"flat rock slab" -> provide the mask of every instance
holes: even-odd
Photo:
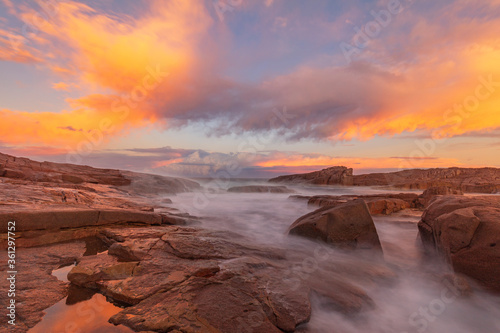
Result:
[[[140,211],[112,209],[101,210],[89,208],[84,208],[64,206],[43,206],[41,207],[23,208],[22,209],[11,207],[0,210],[0,225],[5,231],[9,221],[16,221],[16,231],[49,230],[57,229],[78,228],[123,223],[138,223],[152,225],[160,225],[162,222],[162,215],[153,213]]]

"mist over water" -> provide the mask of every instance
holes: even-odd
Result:
[[[500,297],[479,291],[470,292],[460,284],[452,283],[451,272],[443,262],[422,256],[419,246],[417,225],[421,212],[407,210],[391,216],[376,216],[374,219],[384,252],[384,259],[362,253],[347,253],[303,238],[286,235],[289,226],[299,217],[313,210],[305,200],[289,199],[290,194],[256,193],[228,193],[223,189],[213,190],[200,193],[184,193],[171,198],[173,202],[172,206],[188,213],[201,217],[201,226],[208,229],[240,234],[255,247],[278,248],[286,252],[286,264],[299,279],[315,279],[314,283],[328,288],[329,278],[341,279],[364,290],[375,303],[374,308],[363,310],[358,314],[342,314],[326,305],[321,297],[312,296],[312,317],[306,328],[313,332],[336,332],[345,333],[358,332],[403,333],[418,332],[441,333],[500,332]],[[328,194],[332,195],[389,193],[378,189],[366,188],[297,186],[292,188],[300,195],[311,195]],[[364,272],[385,271],[388,267],[395,274],[386,281],[374,283]],[[250,185],[247,183],[237,182],[229,186]],[[327,254],[318,257],[319,249]]]

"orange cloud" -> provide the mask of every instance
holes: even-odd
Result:
[[[154,162],[152,166],[153,169],[167,166],[172,164],[181,163],[184,161],[184,158],[176,158],[178,159],[174,159],[162,161]]]
[[[102,137],[104,141],[130,127],[144,126],[159,121],[155,111],[153,97],[160,95],[167,99],[174,95],[176,84],[166,82],[169,75],[178,81],[195,68],[197,44],[212,21],[205,11],[202,2],[194,0],[175,0],[166,2],[158,0],[149,2],[149,11],[142,18],[118,17],[98,12],[86,5],[76,2],[57,2],[50,12],[50,19],[37,24],[38,33],[29,36],[31,43],[38,43],[40,48],[49,49],[42,63],[57,74],[66,76],[78,81],[82,87],[92,90],[105,92],[68,100],[71,109],[66,111],[33,113],[0,109],[1,120],[0,129],[3,133],[11,133],[2,140],[9,144],[38,143],[68,147],[77,145],[87,140],[89,136]],[[27,62],[40,60],[24,49],[3,51],[2,44],[7,43],[7,37],[24,38],[17,35],[9,35],[3,32],[6,37],[0,40],[0,59]],[[21,20],[28,22],[37,14],[35,9],[20,5],[17,14]],[[66,91],[78,85],[61,82],[52,84],[54,89]],[[43,1],[38,2],[43,9]]]
[[[0,60],[7,61],[23,63],[35,63],[43,61],[39,55],[38,56],[38,51],[32,48],[25,45],[27,39],[22,36],[2,29],[0,29]]]
[[[230,119],[233,126],[221,125],[221,133],[244,131],[267,131],[272,128],[269,114],[273,105],[285,105],[294,118],[278,123],[283,137],[293,139],[368,140],[376,136],[391,136],[406,132],[422,132],[436,137],[453,136],[476,132],[488,132],[500,127],[500,67],[496,64],[500,58],[500,46],[496,32],[500,26],[499,20],[461,19],[462,11],[474,3],[467,1],[442,7],[449,13],[441,20],[438,10],[429,17],[415,9],[408,13],[404,22],[395,20],[380,38],[374,39],[358,62],[349,66],[315,67],[301,67],[288,74],[266,80],[260,84],[234,82],[210,67],[224,68],[217,49],[210,44],[207,32],[214,23],[201,0],[148,1],[149,9],[138,18],[101,13],[87,5],[73,1],[57,2],[48,21],[39,22],[37,34],[29,35],[31,44],[39,46],[39,50],[27,48],[16,54],[1,50],[9,38],[0,39],[0,58],[26,62],[39,61],[57,75],[64,76],[64,82],[74,82],[92,94],[68,100],[68,111],[28,113],[1,109],[2,122],[0,129],[18,132],[4,138],[10,144],[42,144],[75,147],[92,136],[106,139],[124,133],[127,129],[150,125],[167,126],[167,122],[177,124],[217,119]],[[28,21],[36,14],[36,9],[21,6],[9,7],[21,20]],[[54,85],[55,89],[64,90],[70,87],[61,82]]]
[[[306,167],[317,167],[317,169],[334,166],[343,165],[356,169],[385,169],[396,168],[400,165],[408,166],[405,162],[406,158],[392,157],[369,158],[357,157],[333,157],[322,155],[314,156],[299,154],[275,156],[271,159],[259,162],[255,165],[266,168],[279,167],[293,168],[299,172],[303,167],[304,171],[310,169]],[[411,161],[413,168],[419,167],[422,168],[431,168],[457,166],[461,166],[457,159],[443,158],[425,158],[418,162],[414,157]]]
[[[76,85],[72,83],[58,82],[59,83],[54,83],[52,84],[52,88],[58,91],[67,91],[67,92],[74,88],[78,88],[78,85]]]

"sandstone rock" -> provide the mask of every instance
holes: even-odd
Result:
[[[0,210],[0,224],[6,231],[6,226],[9,221],[16,221],[16,231],[49,230],[76,228],[123,223],[137,223],[151,225],[160,225],[162,222],[162,216],[154,213],[148,212],[128,210],[106,209],[100,210],[88,208],[80,208],[58,205],[60,206],[45,206],[40,209],[32,209],[22,207],[16,208],[16,207]]]
[[[500,168],[446,168],[424,169],[413,169],[387,173],[375,173],[359,175],[353,175],[353,170],[345,167],[332,167],[323,170],[309,173],[283,176],[278,177],[268,180],[273,182],[308,183],[322,185],[373,186],[387,186],[404,189],[413,190],[423,190],[434,187],[451,187],[469,193],[495,193],[500,192]]]
[[[18,273],[16,277],[16,315],[17,319],[15,327],[10,327],[8,332],[26,332],[42,319],[44,314],[44,310],[53,305],[62,299],[67,295],[68,284],[60,281],[56,277],[51,275],[52,270],[56,269],[63,265],[71,264],[85,253],[85,242],[76,242],[74,243],[59,244],[26,249],[16,249],[16,253],[17,257],[16,266]],[[7,285],[6,274],[4,278],[0,279],[0,288],[6,292],[0,293],[0,302],[5,305],[9,301],[7,290],[9,289]],[[3,267],[7,267],[7,255],[5,251],[0,251],[0,263]],[[0,325],[7,327],[6,318],[5,314],[0,320]]]
[[[126,178],[131,180],[130,186],[125,187],[127,190],[133,193],[142,194],[148,194],[177,193],[188,192],[202,188],[197,182],[185,179],[156,175],[146,174],[127,171],[121,171]]]
[[[304,174],[300,174],[281,176],[274,178],[270,179],[269,182],[279,183],[283,182],[294,183],[307,183],[321,185],[335,185],[335,184],[348,186],[353,185],[353,169],[349,169],[345,167],[341,166],[336,166],[338,167],[333,167],[314,172]]]
[[[327,195],[323,195],[308,197],[300,197],[305,199],[308,198],[308,205],[321,207],[328,206],[337,206],[356,199],[362,199],[367,203],[369,210],[372,215],[378,215],[382,214],[387,215],[409,208],[419,208],[420,206],[417,195],[409,193],[403,193],[399,194],[387,194],[365,195],[361,195],[357,196],[353,195],[333,196]]]
[[[4,170],[3,177],[29,180],[36,182],[42,181],[63,182],[78,184],[83,182],[121,186],[130,184],[130,180],[123,176],[119,170],[103,169],[99,169],[86,166],[66,164],[62,164],[47,162],[38,162],[25,158],[20,158],[0,153],[0,162]]]
[[[292,224],[289,230],[289,234],[302,236],[314,239],[318,239],[342,248],[353,249],[373,249],[381,251],[381,246],[376,229],[366,204],[363,200],[359,199],[334,207],[323,207],[300,218]]]
[[[419,233],[425,248],[430,254],[436,251],[447,259],[455,271],[471,277],[487,288],[495,291],[500,292],[500,250],[500,197],[471,197],[447,196],[436,199],[425,212],[419,224]]]
[[[101,254],[99,255],[89,256],[81,258],[78,263],[68,274],[68,280],[72,283],[79,286],[96,289],[98,281],[124,279],[133,275],[134,270],[139,262],[118,262],[117,258],[113,256],[105,254]]]
[[[110,246],[108,252],[111,255],[113,255],[124,261],[139,261],[145,258],[148,254],[152,247],[158,242],[158,238],[149,238],[147,239],[129,239],[122,243],[115,243]]]
[[[122,187],[127,185],[127,189],[136,193],[176,193],[190,191],[201,187],[197,182],[184,179],[124,171],[109,169],[101,169],[88,166],[47,162],[39,162],[24,158],[20,158],[0,153],[0,177],[16,179],[27,180],[34,182],[47,182],[58,183],[79,184],[83,183],[109,185]]]
[[[471,193],[497,193],[500,189],[500,169],[496,168],[437,168],[433,169],[413,169],[390,173],[379,173],[353,176],[353,184],[359,186],[376,186],[385,185],[403,189],[418,190],[423,190],[435,187],[448,187]]]
[[[421,206],[427,207],[437,196],[450,195],[463,195],[463,194],[462,190],[449,187],[450,186],[442,186],[440,187],[433,187],[429,188],[423,192],[423,194],[419,196],[419,202],[423,205]]]
[[[295,191],[286,187],[287,186],[268,186],[256,185],[254,186],[244,186],[232,187],[227,190],[228,192],[245,193],[294,193]]]

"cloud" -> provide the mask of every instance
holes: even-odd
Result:
[[[214,177],[221,176],[234,178],[243,177],[271,177],[275,174],[309,172],[332,166],[342,165],[354,168],[358,170],[371,169],[392,169],[408,159],[403,157],[385,157],[375,158],[353,157],[335,157],[322,154],[290,152],[268,151],[242,152],[232,153],[210,152],[202,150],[177,149],[168,147],[148,149],[131,149],[115,151],[104,151],[89,156],[86,160],[99,167],[115,167],[119,165],[132,170],[187,177]],[[461,166],[457,159],[432,157],[419,160],[413,158],[411,162],[413,167],[438,167]]]
[[[399,17],[395,17],[388,27],[368,44],[357,60],[349,64],[337,62],[329,65],[311,63],[287,69],[284,73],[258,81],[244,80],[226,75],[228,38],[214,38],[214,20],[201,0],[150,1],[146,10],[135,17],[100,11],[82,3],[70,1],[57,3],[49,19],[39,26],[39,33],[29,41],[38,47],[19,53],[3,53],[6,60],[42,63],[55,74],[65,76],[92,93],[68,100],[68,109],[63,111],[30,113],[16,110],[1,110],[2,122],[0,129],[6,133],[15,128],[16,132],[6,138],[11,144],[42,144],[74,148],[92,136],[102,138],[102,143],[136,128],[151,126],[159,128],[179,127],[194,122],[211,122],[214,134],[277,132],[285,140],[368,140],[378,136],[390,136],[413,132],[435,137],[463,135],[493,131],[500,127],[500,115],[497,111],[500,104],[500,69],[497,64],[500,54],[500,47],[496,33],[500,25],[496,16],[488,13],[497,9],[498,2],[480,6],[470,1],[461,1],[457,4],[425,2],[414,6]],[[16,12],[20,19],[27,19],[36,14],[36,9],[21,5]],[[283,119],[273,112],[273,108],[285,106],[292,117]],[[325,38],[316,31],[309,31],[310,38]],[[54,88],[64,90],[70,87],[60,81]],[[474,102],[478,91],[489,96]],[[230,34],[227,27],[219,27],[223,34]],[[83,131],[68,131],[69,126]],[[2,43],[0,39],[0,58],[2,54]]]
[[[0,29],[0,60],[5,61],[23,63],[37,63],[42,61],[38,51],[35,49],[26,45],[26,38],[20,35],[11,32],[6,30]]]
[[[53,83],[52,86],[53,89],[59,91],[64,91],[68,92],[70,91],[74,88],[78,88],[79,86],[73,83],[57,82],[59,83]]]

